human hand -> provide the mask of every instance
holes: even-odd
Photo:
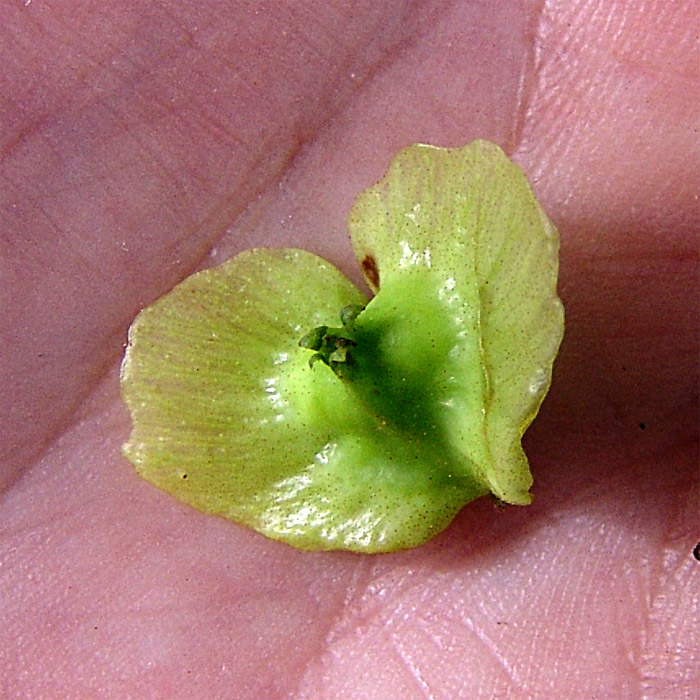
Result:
[[[517,3],[327,4],[171,4],[52,7],[39,3],[0,8],[4,55],[2,134],[3,473],[6,489],[0,512],[0,694],[12,698],[588,698],[687,697],[698,684],[698,565],[690,554],[698,535],[696,312],[691,295],[696,272],[697,144],[697,48],[690,10],[602,0],[524,9]],[[533,506],[500,510],[486,499],[470,504],[447,531],[421,549],[382,556],[298,552],[231,523],[197,513],[139,479],[119,451],[129,432],[129,417],[118,396],[118,366],[128,325],[138,311],[195,269],[257,245],[304,247],[354,272],[344,218],[355,196],[382,174],[396,150],[414,141],[458,146],[478,136],[497,142],[523,166],[562,237],[560,292],[567,310],[567,331],[549,397],[524,441],[535,477]]]

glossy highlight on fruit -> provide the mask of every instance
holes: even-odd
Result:
[[[223,516],[302,549],[345,549],[361,552],[387,552],[419,545],[443,530],[467,502],[489,493],[510,504],[529,504],[532,479],[520,441],[548,390],[553,362],[563,335],[563,308],[557,296],[558,233],[536,201],[523,173],[492,143],[478,140],[462,148],[408,147],[397,155],[383,179],[358,197],[349,217],[353,250],[375,295],[369,300],[333,266],[312,254],[298,249],[256,249],[243,252],[223,265],[193,275],[139,314],[132,325],[121,375],[122,394],[132,414],[133,430],[123,452],[145,479],[203,512]]]

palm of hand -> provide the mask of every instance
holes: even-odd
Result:
[[[7,697],[398,698],[427,697],[680,697],[698,684],[697,565],[690,555],[697,516],[695,341],[687,294],[696,265],[692,234],[692,124],[698,108],[683,96],[696,83],[689,31],[679,14],[662,25],[603,0],[594,8],[523,12],[505,5],[373,9],[319,6],[316,15],[292,16],[274,3],[252,15],[183,5],[107,14],[98,39],[96,16],[62,16],[39,6],[1,11],[32,48],[5,76],[15,97],[5,115],[3,277],[15,283],[2,301],[9,339],[3,370],[7,493],[2,504],[2,684]],[[126,326],[138,310],[197,267],[258,244],[306,247],[352,271],[344,219],[353,197],[380,175],[394,151],[412,140],[458,145],[478,136],[500,142],[523,165],[562,234],[562,296],[567,308],[567,334],[550,396],[526,441],[536,481],[535,506],[499,511],[486,500],[469,505],[446,533],[418,550],[378,557],[297,552],[231,524],[192,511],[138,479],[118,451],[130,425],[117,393],[117,368]]]

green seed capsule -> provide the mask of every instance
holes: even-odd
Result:
[[[359,196],[350,214],[351,243],[369,285],[377,294],[369,301],[339,271],[312,254],[292,249],[247,251],[219,267],[193,275],[140,314],[132,325],[121,375],[122,393],[132,415],[133,431],[123,451],[144,478],[203,512],[224,516],[298,548],[385,552],[419,545],[444,529],[465,503],[489,493],[504,503],[527,505],[532,478],[520,441],[545,396],[563,331],[563,310],[557,294],[558,235],[535,199],[522,172],[494,144],[478,141],[457,150],[414,145],[398,154],[382,181]]]

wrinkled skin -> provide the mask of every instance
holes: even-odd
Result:
[[[0,601],[0,696],[10,698],[334,698],[690,698],[700,684],[700,564],[690,554],[700,535],[698,506],[696,273],[699,141],[697,7],[688,2],[439,2],[190,3],[5,3],[0,9],[1,92],[2,466]],[[477,136],[497,141],[524,167],[562,235],[561,294],[567,309],[567,330],[550,395],[525,441],[535,477],[535,505],[500,509],[486,498],[467,506],[446,533],[417,550],[382,556],[303,553],[184,506],[137,477],[119,451],[131,424],[118,395],[118,369],[127,327],[138,311],[193,271],[255,245],[296,245],[326,256],[358,281],[344,219],[355,196],[381,175],[395,151],[413,141],[459,146]]]

